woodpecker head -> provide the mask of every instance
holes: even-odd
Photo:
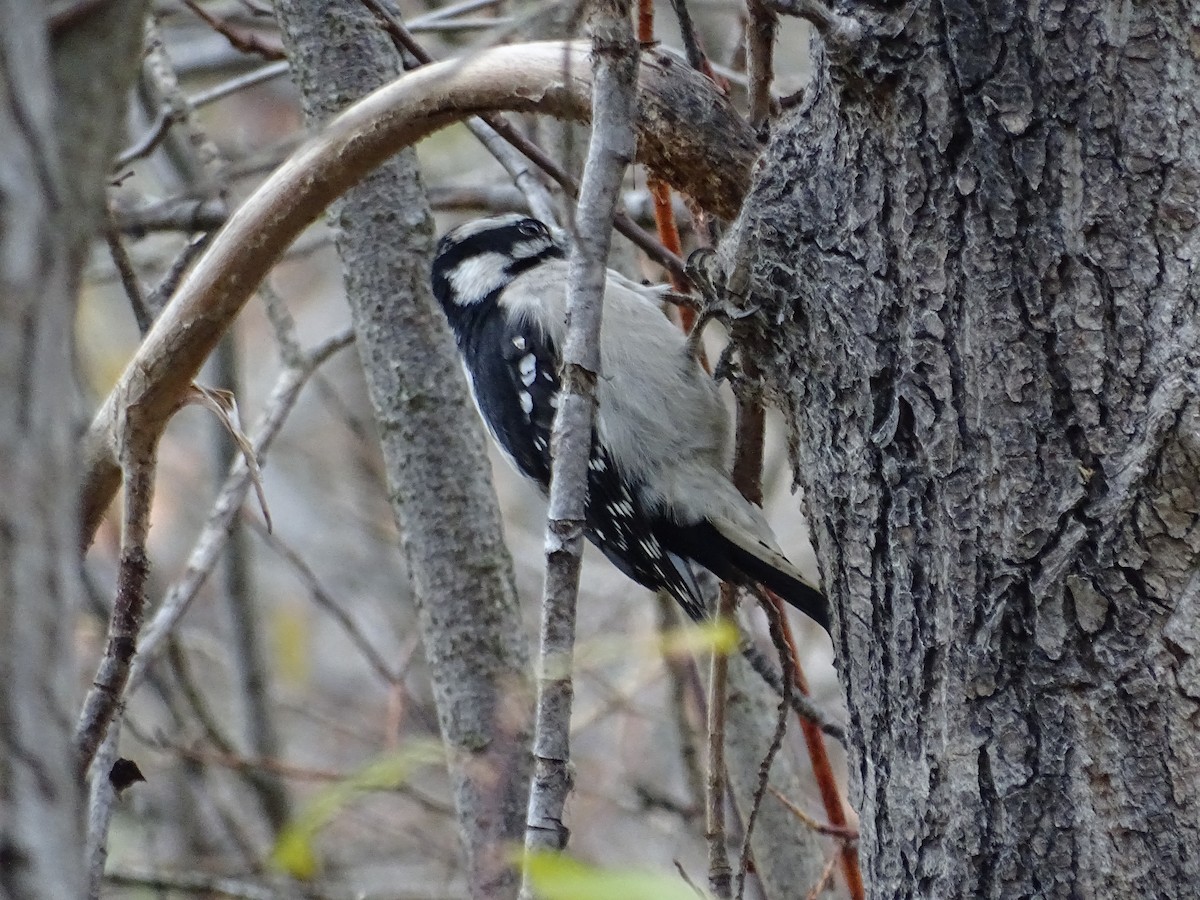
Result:
[[[432,282],[435,295],[448,315],[454,317],[456,307],[472,307],[492,299],[521,273],[550,258],[564,258],[564,246],[543,222],[518,214],[508,214],[469,222],[450,231],[439,241],[432,269]]]

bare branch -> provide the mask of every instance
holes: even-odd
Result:
[[[227,39],[232,47],[243,53],[256,54],[267,60],[280,60],[285,58],[282,47],[249,30],[239,29],[207,12],[196,0],[180,0],[183,4],[212,28]]]
[[[841,840],[853,842],[859,840],[859,832],[849,827],[841,827],[822,823],[810,815],[772,786],[769,791],[798,819],[807,827],[819,833],[837,838]]]
[[[824,733],[844,746],[847,740],[844,726],[832,720],[827,713],[814,704],[812,700],[802,693],[791,691],[788,702],[797,715],[813,723]],[[747,643],[740,648],[740,652],[760,678],[782,697],[786,691],[781,673],[757,647]]]
[[[769,621],[771,635],[779,651],[783,669],[784,688],[777,711],[777,722],[775,732],[759,766],[757,782],[745,824],[736,880],[736,898],[740,900],[744,897],[746,877],[751,865],[752,839],[763,801],[768,789],[771,767],[785,739],[790,700],[795,688],[794,662],[783,634],[783,609],[768,603],[762,605]],[[761,478],[757,478],[755,483],[761,483]]]
[[[287,74],[289,70],[289,61],[282,59],[268,64],[192,95],[189,99],[190,105],[194,109],[207,105],[248,88],[269,81]]]
[[[120,725],[119,719],[108,730],[94,757],[94,765],[89,778],[86,829],[86,842],[84,858],[86,870],[87,900],[99,900],[102,879],[107,861],[107,840],[110,823],[118,798],[117,793],[109,778],[109,774],[116,759]]]
[[[630,23],[630,0],[599,0],[592,9],[593,121],[576,220],[576,231],[568,263],[567,330],[563,348],[561,401],[550,436],[553,461],[546,535],[546,573],[542,609],[533,779],[530,789],[525,851],[563,850],[570,834],[563,824],[563,810],[571,785],[569,742],[573,689],[571,677],[576,611],[596,401],[596,381],[600,374],[599,344],[612,218],[626,168],[634,160],[637,138],[635,130],[638,54]],[[520,897],[533,897],[526,869]]]
[[[146,554],[155,465],[155,442],[126,442],[122,452],[125,489],[120,559],[117,582],[117,591],[109,626],[105,650],[91,688],[86,698],[76,727],[75,744],[81,772],[88,771],[98,747],[121,703],[129,676],[143,617],[146,581],[149,573],[149,561]]]
[[[253,518],[247,518],[246,522],[259,538],[288,564],[306,587],[313,602],[331,616],[343,632],[360,651],[370,666],[385,684],[395,686],[400,682],[399,676],[391,670],[380,654],[348,613],[323,585],[318,577],[299,554],[282,539]]]
[[[709,888],[718,900],[728,900],[731,896],[731,871],[729,862],[725,822],[725,804],[727,788],[727,778],[725,756],[725,727],[727,708],[728,655],[715,649],[711,658],[708,706],[708,747],[706,795],[706,836],[708,844],[708,876]],[[736,606],[736,587],[727,583],[721,583],[718,617],[732,622]]]
[[[746,58],[749,81],[749,120],[753,128],[760,129],[767,123],[771,110],[771,95],[770,91],[774,76],[774,48],[777,32],[777,18],[767,0],[747,0],[748,24],[746,28]]]
[[[766,0],[765,5],[782,14],[799,17],[811,22],[826,41],[851,46],[861,40],[863,33],[862,25],[855,19],[835,13],[821,0]]]

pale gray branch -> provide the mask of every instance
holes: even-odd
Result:
[[[533,780],[530,789],[525,845],[527,852],[564,849],[568,836],[562,816],[571,785],[569,739],[573,689],[571,675],[577,598],[587,497],[587,476],[596,403],[596,379],[600,377],[599,340],[613,214],[625,171],[634,158],[637,138],[635,129],[638,53],[631,26],[629,0],[601,0],[592,9],[593,122],[576,219],[576,231],[568,263],[567,332],[563,348],[561,404],[552,429],[551,447],[554,455],[546,536],[546,574],[542,610]],[[522,886],[522,898],[533,894],[527,877]]]

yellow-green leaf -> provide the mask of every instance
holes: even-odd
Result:
[[[557,853],[535,853],[527,856],[525,860],[531,882],[539,900],[704,900],[705,896],[677,876],[661,873],[597,868]]]
[[[313,841],[317,834],[358,796],[364,793],[394,789],[406,783],[417,768],[444,761],[444,752],[437,742],[423,741],[410,743],[398,751],[378,758],[352,774],[317,793],[297,816],[283,829],[271,854],[271,864],[297,879],[312,879],[318,872],[321,864]]]

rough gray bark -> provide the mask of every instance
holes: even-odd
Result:
[[[77,408],[73,366],[73,328],[79,273],[86,246],[99,221],[107,164],[112,155],[141,32],[142,2],[114,2],[82,15],[57,35],[49,34],[41,4],[0,2],[0,173],[0,494],[0,760],[0,898],[56,898],[80,896],[84,882],[81,784],[71,739],[74,674],[71,628],[80,595],[77,553]],[[102,57],[79,37],[82,30],[105,47]]]
[[[449,329],[431,293],[428,268],[432,253],[433,223],[412,150],[403,151],[349,192],[333,214],[358,341],[382,442],[394,508],[413,585],[443,736],[446,744],[471,896],[493,898],[515,895],[517,882],[506,849],[522,838],[529,769],[530,712],[526,682],[528,661],[509,557],[505,547],[480,426],[468,400]],[[368,12],[357,1],[283,0],[276,5],[309,120],[324,121],[354,100],[399,74],[401,61]]]
[[[859,5],[865,39],[849,53],[824,56],[803,106],[779,121],[737,227],[723,250],[748,276],[747,290],[764,309],[751,345],[773,396],[792,417],[797,471],[806,491],[825,584],[834,602],[836,647],[850,709],[865,869],[874,897],[1175,897],[1193,894],[1200,870],[1200,738],[1195,724],[1200,692],[1197,304],[1200,299],[1200,62],[1194,49],[1200,14],[1189,4],[988,4]]]

